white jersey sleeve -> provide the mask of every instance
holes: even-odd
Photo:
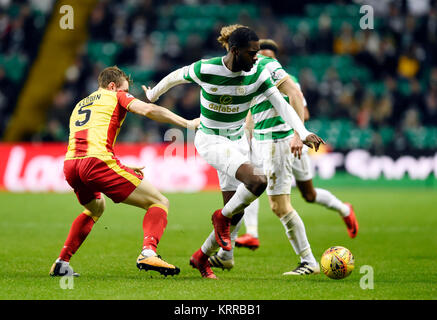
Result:
[[[185,79],[184,75],[187,71],[187,67],[183,67],[172,72],[161,80],[153,89],[147,90],[146,95],[150,102],[154,102],[159,99],[159,97],[173,87],[177,85],[190,82],[189,80]]]

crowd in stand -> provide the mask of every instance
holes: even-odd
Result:
[[[15,106],[22,84],[22,79],[25,75],[25,68],[21,68],[34,58],[37,52],[38,44],[42,35],[51,0],[46,1],[38,0],[29,1],[25,0],[4,0],[0,2],[0,136],[2,135]]]
[[[363,30],[345,21],[340,28],[333,28],[336,18],[324,13],[318,17],[316,35],[303,26],[292,33],[282,18],[287,15],[306,15],[303,8],[296,12],[277,12],[277,6],[261,0],[256,5],[259,14],[253,17],[243,11],[236,22],[253,27],[261,38],[273,38],[280,46],[279,60],[286,67],[292,67],[296,58],[319,54],[353,57],[354,65],[368,70],[370,81],[364,81],[353,77],[347,81],[342,80],[340,73],[345,71],[330,67],[320,78],[316,76],[316,70],[309,65],[294,74],[299,80],[313,119],[349,119],[359,129],[392,127],[400,135],[406,130],[427,126],[437,126],[437,2],[432,0],[417,1],[422,5],[419,9],[414,6],[414,1],[395,0],[391,1],[359,1],[374,4],[375,18],[378,23],[375,29]],[[152,85],[177,67],[190,64],[200,58],[221,55],[225,53],[216,40],[223,21],[217,21],[208,33],[202,36],[191,35],[183,44],[177,37],[170,37],[160,46],[156,39],[163,13],[176,4],[198,5],[201,1],[192,0],[180,1],[127,0],[121,1],[101,0],[92,13],[89,22],[89,41],[116,43],[120,49],[114,58],[114,65],[153,70],[153,75],[147,85]],[[34,136],[32,140],[55,141],[66,141],[69,115],[76,101],[96,89],[97,74],[105,65],[91,60],[85,46],[76,61],[66,72],[66,81],[62,89],[54,95],[52,107],[45,130]],[[0,23],[1,53],[12,50],[30,50],[35,46],[22,39],[29,36],[26,30],[21,37],[12,31],[18,28],[22,30],[32,23],[26,9],[28,5],[23,3],[19,17],[12,19],[0,10]],[[196,86],[187,85],[173,90],[159,100],[159,104],[171,108],[183,117],[192,118],[199,116],[199,91]],[[151,121],[129,116],[118,141],[156,142],[163,140],[163,134],[168,127]],[[10,106],[16,91],[4,89],[12,85],[0,67],[0,109],[2,114],[8,113],[4,106]],[[214,0],[201,3],[227,4],[240,2]],[[140,98],[145,96],[138,90],[133,93]],[[350,1],[337,1],[338,7]],[[381,84],[376,91],[373,83]],[[361,16],[357,11],[357,25]]]

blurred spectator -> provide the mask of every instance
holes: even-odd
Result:
[[[354,35],[353,27],[348,23],[344,22],[341,27],[340,34],[335,38],[334,43],[334,53],[339,54],[349,54],[356,55],[360,50],[360,45],[357,39]]]
[[[420,113],[424,112],[425,107],[425,103],[424,94],[422,90],[420,82],[416,79],[412,79],[409,84],[410,86],[410,93],[408,99],[408,107],[416,110]]]
[[[377,128],[380,128],[388,126],[388,122],[391,117],[392,117],[393,113],[393,103],[390,97],[386,95],[383,95],[383,96],[379,98],[378,102],[376,103],[373,111],[372,112],[372,121],[373,125]]]
[[[393,112],[392,117],[389,118],[389,121],[390,125],[395,126],[399,124],[398,119],[398,117],[404,113],[406,106],[405,108],[404,98],[403,94],[399,91],[398,83],[395,78],[391,77],[387,77],[385,80],[385,86],[387,89],[387,94],[390,98],[393,104]]]
[[[216,39],[222,26],[237,23],[252,26],[260,37],[272,38],[280,45],[278,59],[286,69],[298,78],[309,107],[311,118],[345,119],[356,127],[368,130],[390,126],[397,131],[422,125],[437,126],[437,1],[400,1],[358,0],[353,2],[372,5],[375,10],[375,30],[360,30],[354,16],[342,9],[346,1],[336,1],[312,17],[306,6],[309,2],[323,9],[324,1],[304,1],[298,6],[277,5],[263,1],[213,0],[204,1],[186,0],[99,0],[92,12],[89,21],[89,42],[113,42],[119,50],[107,54],[103,62],[88,54],[89,46],[85,45],[75,62],[66,70],[65,82],[59,92],[54,93],[53,105],[48,115],[47,128],[33,139],[59,141],[68,128],[65,122],[73,106],[78,100],[97,88],[97,77],[107,62],[128,68],[134,76],[133,94],[141,93],[140,84],[152,86],[174,69],[201,59],[226,54]],[[17,75],[16,60],[23,56],[32,65],[32,54],[36,52],[43,29],[36,28],[40,20],[35,12],[35,5],[42,5],[37,1],[23,0],[9,3],[0,14],[0,130],[4,130],[13,109],[22,81]],[[164,95],[158,103],[173,109],[183,117],[192,118],[199,116],[199,91],[196,86],[184,85]],[[128,116],[129,128],[121,132],[119,139],[123,141],[151,142],[162,141],[164,132],[170,127],[146,120],[137,122]],[[212,22],[210,30],[193,30],[192,26],[182,33],[176,27],[175,22],[186,8],[186,19],[203,17]],[[222,11],[225,5],[237,6],[241,4],[254,10]],[[207,3],[218,7],[217,12],[194,11]],[[50,5],[43,12],[50,13]],[[381,138],[377,143],[381,149]],[[13,4],[15,9],[8,10]]]
[[[188,86],[181,99],[179,99],[176,108],[177,113],[183,117],[187,119],[192,119],[196,118],[200,116],[199,103],[199,91],[197,86]]]
[[[331,18],[327,15],[323,14],[319,17],[318,22],[318,33],[316,45],[317,45],[317,49],[321,52],[332,52],[334,40],[334,36],[332,30],[332,22]]]
[[[358,113],[356,119],[357,117],[357,124],[359,128],[364,129],[369,127],[373,110],[372,110],[376,103],[375,98],[372,92],[368,91],[365,96]]]
[[[133,40],[132,36],[128,35],[123,39],[121,52],[117,55],[116,62],[115,64],[121,66],[128,65],[132,65],[137,63],[137,46],[135,42]]]
[[[429,90],[425,97],[425,107],[423,117],[423,123],[427,125],[431,125],[436,126],[437,124],[437,68],[433,68],[430,77],[429,86]]]
[[[4,69],[0,66],[0,135],[2,134],[5,127],[6,127],[9,116],[13,109],[12,101],[13,101],[14,90],[14,86],[12,82],[6,77]]]
[[[406,51],[400,55],[398,62],[398,71],[399,75],[408,79],[415,77],[418,73],[420,69],[420,64],[419,60],[416,55],[414,46],[410,46],[407,51]]]
[[[410,129],[414,129],[419,128],[421,124],[420,121],[420,116],[418,110],[414,109],[408,109],[404,115],[404,116],[402,120],[402,128],[404,131]]]
[[[91,38],[96,41],[110,41],[112,37],[110,32],[112,23],[114,21],[113,16],[109,9],[108,1],[99,1],[96,6],[92,12],[90,19],[89,29],[89,33]]]

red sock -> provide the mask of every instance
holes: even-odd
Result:
[[[157,205],[152,205],[147,211],[144,217],[143,222],[144,239],[143,242],[143,249],[150,249],[156,252],[156,248],[165,229],[167,224],[167,211],[161,207]]]
[[[94,224],[94,220],[89,216],[84,213],[80,213],[74,221],[72,225],[67,238],[62,249],[59,257],[60,259],[68,262],[73,254],[74,254],[86,238],[90,232]]]

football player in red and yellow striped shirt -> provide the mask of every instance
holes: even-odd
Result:
[[[74,191],[84,210],[74,221],[59,257],[53,265],[50,271],[51,276],[77,275],[69,265],[70,258],[75,253],[86,238],[95,223],[103,213],[105,206],[105,199],[101,196],[102,192],[116,203],[121,202],[139,207],[146,210],[143,222],[144,237],[142,251],[137,260],[138,269],[154,270],[166,275],[174,275],[179,273],[180,269],[164,261],[156,253],[157,246],[167,224],[167,216],[169,201],[152,185],[144,179],[140,168],[129,167],[122,165],[115,155],[113,148],[119,131],[128,111],[137,114],[142,115],[154,120],[193,129],[199,125],[199,119],[187,120],[162,107],[141,101],[129,94],[129,78],[123,71],[116,67],[108,67],[101,72],[98,79],[99,88],[77,104],[72,113],[70,120],[70,132],[68,148],[64,163],[64,173],[67,181]]]

